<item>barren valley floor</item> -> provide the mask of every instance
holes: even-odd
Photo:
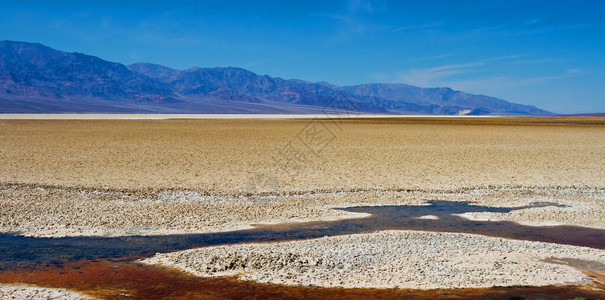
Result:
[[[495,208],[449,214],[431,213],[413,217],[425,223],[453,220],[489,224],[512,222],[524,226],[578,226],[601,234],[605,227],[605,119],[585,117],[547,118],[469,118],[389,118],[237,119],[79,120],[0,120],[0,230],[38,238],[148,236],[174,234],[192,234],[252,229],[284,223],[307,224],[372,217],[372,213],[339,208],[385,206],[431,206],[429,201],[440,200]],[[605,250],[581,245],[512,239],[468,231],[430,232],[404,229],[346,234],[303,240],[213,246],[167,253],[145,258],[143,263],[175,267],[196,276],[236,276],[240,279],[270,284],[358,288],[482,288],[496,286],[524,286],[603,284],[603,273],[591,267],[590,272],[564,262],[578,258],[598,266],[605,263]],[[1,293],[69,293],[63,290],[34,290],[7,284]]]

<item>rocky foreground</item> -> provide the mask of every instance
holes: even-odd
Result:
[[[605,263],[605,250],[538,242],[511,240],[466,234],[405,231],[385,231],[376,233],[322,238],[304,241],[261,244],[248,244],[210,247],[156,255],[142,261],[149,264],[160,264],[174,267],[201,276],[237,275],[242,279],[267,283],[332,287],[425,288],[464,288],[527,285],[538,286],[576,283],[589,280],[584,274],[568,265],[548,263],[542,260],[553,257],[564,258],[568,257]]]

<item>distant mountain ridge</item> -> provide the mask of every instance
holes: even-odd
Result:
[[[381,83],[339,87],[323,82],[309,82],[295,79],[287,80],[266,75],[259,75],[244,69],[231,67],[211,68],[192,68],[185,70],[175,70],[158,64],[138,63],[128,66],[79,53],[67,53],[36,43],[0,41],[0,113],[66,113],[70,112],[125,113],[322,113],[324,107],[337,97],[346,98],[351,107],[337,107],[344,110],[353,107],[361,113],[409,114],[534,115],[550,115],[551,113],[532,106],[517,104],[491,97],[465,93],[446,88],[421,88],[399,83]]]

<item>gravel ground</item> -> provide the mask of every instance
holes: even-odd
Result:
[[[368,287],[389,288],[393,287],[410,288],[465,288],[499,286],[568,284],[586,281],[586,276],[570,266],[546,263],[541,260],[552,257],[571,257],[605,263],[605,251],[588,248],[537,242],[510,240],[466,234],[405,231],[386,231],[377,233],[330,237],[303,241],[260,244],[250,244],[210,247],[157,255],[142,262],[170,266],[201,276],[214,276],[237,275],[241,279],[268,283],[333,287]]]
[[[63,289],[47,288],[37,287],[22,285],[10,285],[0,284],[0,299],[22,299],[41,300],[52,299],[69,300],[92,299],[81,294]]]

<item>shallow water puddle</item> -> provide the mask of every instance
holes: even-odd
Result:
[[[107,261],[82,261],[66,264],[60,267],[5,271],[0,273],[0,282],[23,282],[41,286],[65,288],[105,299],[265,299],[437,299],[570,299],[576,297],[583,297],[587,299],[599,299],[603,297],[603,287],[595,285],[579,285],[536,287],[499,287],[491,288],[416,290],[412,289],[336,288],[325,288],[277,285],[242,281],[232,277],[214,278],[202,278],[188,275],[173,269],[140,265],[140,264],[106,260]]]
[[[506,295],[515,295],[526,298],[566,299],[581,296],[589,298],[605,298],[605,288],[597,281],[584,285],[540,287],[439,290],[371,289],[355,289],[300,287],[253,283],[240,281],[234,278],[200,278],[187,275],[172,269],[144,266],[133,262],[136,258],[149,257],[158,252],[166,252],[206,246],[241,243],[297,240],[329,236],[373,232],[383,230],[411,230],[471,233],[497,237],[559,243],[605,249],[605,230],[573,226],[550,226],[546,227],[526,226],[511,222],[473,221],[454,215],[469,212],[493,212],[506,213],[514,210],[553,205],[549,203],[536,203],[532,205],[512,208],[498,208],[475,206],[460,202],[430,201],[428,206],[386,206],[345,208],[346,211],[372,214],[366,218],[291,224],[263,225],[253,229],[228,232],[158,236],[38,238],[25,237],[12,234],[0,234],[0,281],[29,283],[42,286],[67,288],[106,298],[161,298],[165,297],[188,298],[340,298],[344,297],[381,299],[417,296],[422,298],[431,297],[471,298],[475,297],[500,299]],[[603,272],[597,267],[584,267],[584,272],[600,281]],[[566,261],[572,265],[582,265],[581,261]],[[428,215],[432,218],[421,218]]]

